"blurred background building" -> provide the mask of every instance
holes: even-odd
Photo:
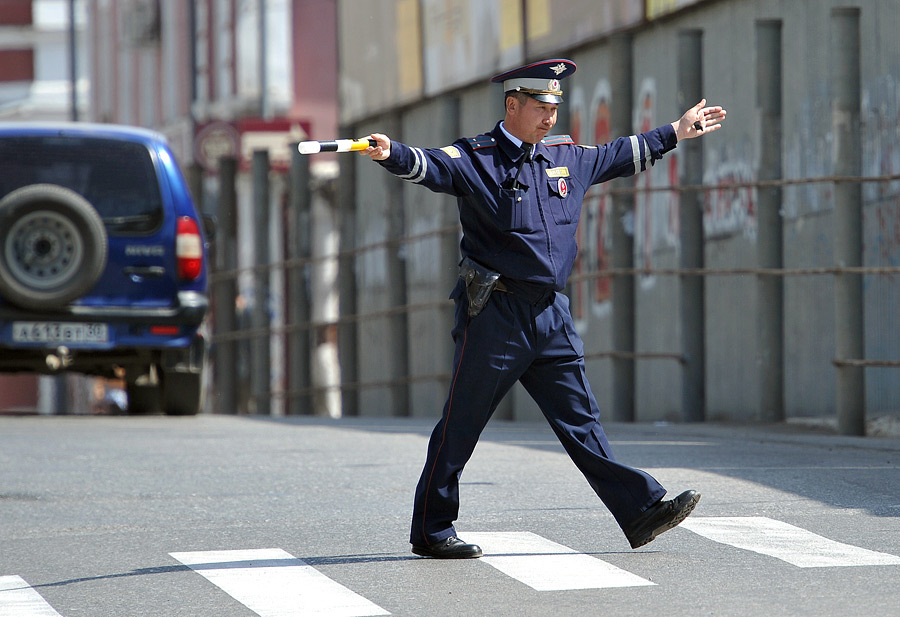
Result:
[[[0,121],[23,120],[64,120],[81,117],[86,110],[89,78],[86,68],[88,46],[85,36],[86,17],[83,4],[66,0],[3,0],[0,4]]]
[[[578,62],[556,129],[583,143],[600,143],[674,120],[702,96],[730,111],[725,130],[676,150],[647,174],[592,190],[579,223],[580,253],[568,290],[585,344],[594,391],[614,419],[649,421],[837,421],[853,407],[871,419],[900,416],[900,287],[900,179],[900,49],[892,42],[900,26],[900,0],[262,0],[0,0],[0,48],[10,61],[0,63],[0,113],[10,116],[55,87],[63,118],[73,77],[66,71],[68,14],[75,13],[79,119],[151,126],[168,135],[206,210],[216,215],[223,193],[220,160],[236,160],[237,230],[235,244],[239,304],[257,305],[255,265],[271,271],[265,306],[271,337],[270,412],[437,416],[446,393],[451,358],[449,290],[456,275],[458,225],[454,200],[398,181],[366,160],[350,155],[309,157],[309,212],[302,229],[291,207],[291,143],[308,138],[360,137],[376,130],[416,146],[437,147],[489,130],[502,114],[502,95],[488,77],[527,61],[566,56]],[[322,387],[340,390],[337,405],[288,404],[297,392],[288,347],[296,332],[332,346],[324,356],[339,369],[325,380],[301,386],[304,397]],[[271,167],[265,264],[258,262],[252,159],[256,151],[265,151]],[[312,291],[310,324],[292,323],[290,272],[299,268]],[[860,250],[848,260],[843,242],[847,185],[859,191],[848,207],[859,214]],[[539,414],[520,388],[496,411],[499,418],[536,419]],[[311,231],[309,256],[295,258],[304,228]],[[37,25],[51,7],[55,14],[52,33]],[[58,52],[50,68],[42,67],[40,48]],[[849,120],[856,145],[846,142],[841,117]],[[858,295],[845,293],[846,281],[860,282]],[[217,332],[219,344],[233,333]]]
[[[1,0],[0,5],[0,121],[46,121],[84,118],[90,81],[86,70],[87,42],[84,35],[86,22],[84,6],[65,0]],[[31,375],[0,375],[0,409],[41,409],[47,411],[56,407],[55,381]]]

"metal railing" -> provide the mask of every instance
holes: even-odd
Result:
[[[734,267],[722,268],[695,268],[631,267],[605,268],[572,275],[569,280],[570,287],[602,278],[656,276],[691,277],[741,277],[864,276],[900,275],[900,266],[839,266],[835,265],[792,268]],[[214,289],[224,283],[232,283],[241,276],[260,277],[285,276],[292,270],[309,270],[330,261],[354,260],[370,252],[388,249],[395,250],[402,246],[459,235],[460,226],[451,225],[420,233],[344,249],[335,255],[286,258],[277,262],[231,269],[215,269],[209,277]],[[313,337],[314,333],[323,329],[383,320],[398,316],[406,316],[419,311],[432,311],[451,305],[448,300],[436,298],[432,301],[402,304],[379,310],[355,314],[345,314],[334,320],[249,327],[229,331],[215,330],[212,339],[219,355],[227,344],[276,337]],[[900,174],[871,177],[829,176],[768,181],[737,182],[713,186],[616,187],[602,189],[606,196],[617,194],[632,196],[648,193],[696,191],[704,194],[721,191],[768,188],[831,183],[888,183],[900,180]],[[344,381],[338,386],[343,393],[360,392],[368,389],[406,387],[416,383],[449,380],[449,371],[427,374],[408,374],[396,379],[381,379],[365,381]],[[683,366],[688,360],[683,352],[658,350],[628,351],[609,349],[586,353],[586,359],[606,359],[630,362],[653,360],[676,361]],[[308,401],[323,389],[333,389],[335,385],[315,386],[308,377],[302,380],[287,380],[295,386],[272,389],[269,394],[273,400],[302,398]],[[900,360],[837,357],[831,360],[835,367],[871,368],[876,367],[900,368]],[[597,201],[586,200],[586,209],[595,206]],[[227,311],[227,307],[216,306],[216,312]]]

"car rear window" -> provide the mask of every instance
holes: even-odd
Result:
[[[30,136],[30,137],[0,137],[0,199],[10,192],[21,187],[41,183],[50,183],[71,189],[85,197],[100,214],[109,232],[113,234],[147,233],[156,229],[162,223],[163,211],[159,187],[150,153],[144,145],[118,140],[88,137]]]

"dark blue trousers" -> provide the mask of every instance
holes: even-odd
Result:
[[[459,511],[459,476],[472,454],[482,431],[499,403],[516,382],[520,381],[538,405],[570,457],[621,527],[627,526],[645,509],[664,496],[666,490],[649,474],[616,462],[599,419],[599,409],[586,377],[583,344],[573,325],[568,298],[562,294],[555,294],[536,304],[530,304],[515,294],[493,292],[483,312],[473,318],[468,317],[464,287],[459,283],[453,293],[456,303],[455,326],[452,333],[455,343],[455,354],[449,394],[442,415],[430,438],[426,462],[416,490],[410,540],[413,545],[430,545],[457,534],[453,526]]]

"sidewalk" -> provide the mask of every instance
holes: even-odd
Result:
[[[768,442],[813,444],[825,446],[890,451],[900,452],[900,419],[889,418],[873,427],[871,422],[868,428],[869,434],[864,437],[839,435],[836,429],[836,421],[827,419],[809,418],[811,419],[790,419],[783,423],[734,423],[728,422],[631,424],[603,423],[613,441],[618,430],[627,430],[636,428],[659,435],[661,431],[671,431],[672,435],[681,438],[698,437],[728,439],[751,439]]]
[[[682,423],[678,422],[628,423],[605,421],[600,419],[611,442],[631,440],[637,438],[651,440],[667,439],[676,440],[716,439],[724,441],[753,440],[760,442],[791,443],[823,446],[900,452],[900,418],[884,425],[894,428],[892,434],[884,433],[864,437],[838,435],[835,426],[837,422],[826,419],[791,419],[783,423],[721,422]],[[347,417],[339,419],[322,418],[311,416],[288,416],[272,420],[292,423],[329,424],[364,430],[394,432],[416,432],[428,437],[438,418],[375,417],[371,416]],[[545,421],[518,421],[491,419],[481,439],[496,441],[515,441],[528,432],[532,440],[536,433],[549,443],[557,443],[556,437]]]

